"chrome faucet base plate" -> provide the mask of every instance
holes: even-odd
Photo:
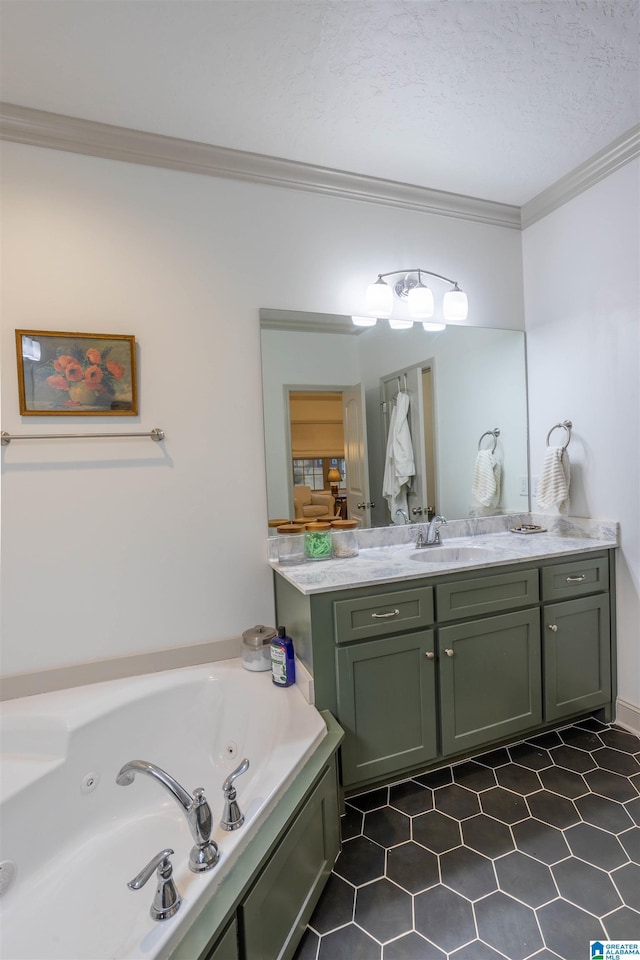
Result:
[[[205,872],[213,868],[218,862],[220,858],[220,854],[217,845],[214,841],[210,841],[202,846],[194,846],[191,851],[189,858],[189,869],[195,873]]]

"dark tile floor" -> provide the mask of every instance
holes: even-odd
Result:
[[[589,940],[640,939],[640,737],[590,718],[584,721],[348,799],[342,823],[343,847],[296,954],[294,960],[534,960],[578,960],[589,955]]]

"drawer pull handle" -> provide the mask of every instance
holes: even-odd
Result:
[[[587,575],[582,574],[581,575],[573,577],[570,576],[566,578],[566,583],[579,583],[585,580]]]
[[[435,653],[431,651],[425,653],[425,655],[427,659],[432,660],[435,658]]]
[[[386,619],[395,617],[400,615],[400,611],[396,608],[395,610],[382,614],[374,613],[371,615],[372,619]]]
[[[445,652],[448,657],[454,657],[455,654],[453,649],[445,649]]]
[[[548,627],[549,630],[555,633],[558,629],[558,626],[555,624],[549,624]]]

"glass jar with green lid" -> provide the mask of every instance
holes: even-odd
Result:
[[[331,544],[331,522],[317,521],[315,522],[307,523],[304,538],[304,551],[306,560],[326,560],[331,558],[332,547]]]

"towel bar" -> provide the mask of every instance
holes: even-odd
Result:
[[[571,440],[571,430],[573,425],[571,420],[565,420],[554,425],[549,431],[546,438],[546,445],[548,448],[550,437],[553,431],[560,428],[565,430],[567,434],[566,442],[561,446],[564,451],[568,446]]]
[[[153,428],[150,432],[142,433],[92,433],[70,434],[47,434],[13,435],[3,431],[0,435],[0,442],[2,446],[8,445],[12,440],[51,439],[73,439],[96,438],[119,438],[136,437],[149,438],[157,442],[164,440],[164,431],[159,428]]]

